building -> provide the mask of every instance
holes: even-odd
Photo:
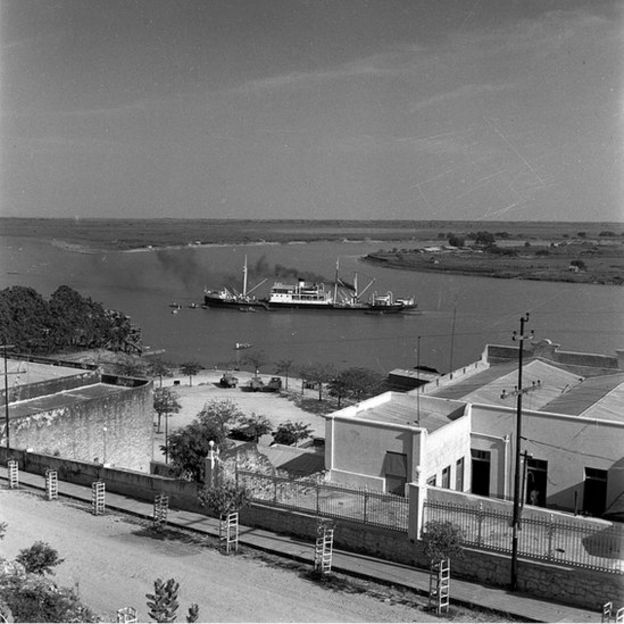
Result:
[[[149,380],[102,374],[96,366],[35,357],[12,357],[7,359],[5,375],[9,398],[7,409],[4,388],[1,393],[4,411],[0,418],[0,445],[7,446],[7,425],[10,448],[19,449],[66,458],[149,472],[152,457],[153,417],[152,384]]]
[[[479,362],[439,377],[406,394],[387,393],[330,415],[326,424],[326,467],[332,479],[362,484],[384,491],[397,491],[387,467],[398,465],[391,457],[394,452],[404,455],[406,480],[503,499],[512,499],[515,463],[518,361],[518,348],[488,344]],[[562,351],[547,339],[524,346],[521,459],[523,501],[528,504],[597,516],[608,514],[624,499],[624,351],[618,351],[617,357]],[[425,415],[419,428],[415,423],[419,410],[431,410],[438,417],[433,422]],[[412,379],[413,372],[405,371],[406,379]],[[400,371],[393,371],[394,379],[400,378]],[[459,423],[468,428],[468,438]]]
[[[455,466],[454,482],[463,491],[466,482],[462,471],[470,457],[470,432],[471,426],[470,405],[458,401],[392,392],[386,393],[330,414],[326,417],[325,466],[330,480],[405,496],[407,483],[418,482],[423,474],[429,479],[440,477],[442,483],[451,483],[451,465]]]

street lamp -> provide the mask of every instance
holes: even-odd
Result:
[[[105,425],[102,429],[103,435],[103,460],[102,464],[104,465],[106,464],[107,452],[107,428]]]
[[[0,345],[0,349],[4,350],[3,351],[4,367],[4,380],[5,402],[5,424],[6,446],[7,449],[10,448],[9,415],[9,404],[8,381],[7,356],[7,349],[11,349],[14,348],[14,345],[8,345]]]

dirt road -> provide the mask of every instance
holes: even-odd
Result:
[[[153,590],[153,580],[175,578],[180,584],[178,621],[184,621],[188,606],[195,602],[200,606],[200,622],[387,622],[436,621],[434,617],[410,606],[388,603],[364,594],[355,594],[325,589],[302,577],[296,571],[273,567],[257,559],[240,556],[226,556],[192,541],[155,539],[145,532],[144,526],[123,516],[110,513],[103,516],[93,516],[86,505],[62,500],[49,502],[39,495],[4,489],[0,491],[0,521],[8,524],[6,535],[0,546],[2,556],[11,559],[21,550],[39,539],[48,542],[66,560],[57,568],[55,580],[66,587],[78,584],[81,599],[106,621],[115,621],[117,608],[128,606],[135,607],[141,621],[148,621],[145,594]]]

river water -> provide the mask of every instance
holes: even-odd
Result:
[[[337,367],[362,366],[384,373],[396,367],[414,367],[418,362],[444,372],[477,360],[486,343],[510,344],[513,330],[519,330],[519,319],[526,311],[531,313],[530,327],[538,338],[549,338],[566,350],[613,354],[616,348],[624,348],[624,288],[615,286],[569,284],[420,273],[385,268],[361,262],[360,257],[381,248],[413,246],[413,242],[376,243],[322,242],[299,244],[193,247],[157,251],[80,253],[56,246],[45,240],[0,238],[0,289],[13,285],[31,286],[46,297],[63,283],[109,307],[124,311],[143,329],[144,343],[154,350],[165,349],[164,357],[173,361],[198,360],[205,366],[237,365],[247,353],[261,353],[267,364],[260,370],[270,374],[277,360],[290,359],[297,365],[329,361]],[[422,314],[381,316],[349,313],[332,313],[291,311],[243,313],[237,310],[191,309],[189,303],[201,304],[203,287],[216,288],[226,284],[240,289],[245,255],[250,269],[250,287],[258,281],[255,269],[260,263],[271,272],[276,264],[334,279],[336,259],[340,259],[340,277],[350,282],[357,271],[360,290],[375,278],[368,292],[393,292],[395,296],[415,296]],[[254,345],[247,352],[233,349],[238,341]],[[266,294],[273,278],[255,291],[260,295]],[[170,302],[182,304],[179,314],[171,314]]]

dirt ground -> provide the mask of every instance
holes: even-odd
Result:
[[[205,370],[193,377],[189,386],[189,377],[178,375],[162,379],[162,386],[172,388],[178,395],[178,400],[182,407],[179,413],[170,415],[168,425],[169,433],[190,423],[207,403],[211,401],[231,400],[248,416],[253,413],[267,417],[275,428],[280,424],[287,421],[300,421],[311,426],[313,431],[312,436],[325,437],[325,422],[322,416],[302,409],[295,404],[292,395],[301,395],[301,380],[290,378],[288,382],[289,390],[281,393],[244,391],[247,383],[252,376],[251,372],[237,371],[233,374],[240,380],[237,388],[223,388],[218,385],[223,370]],[[159,446],[164,445],[164,417],[161,426],[162,432],[154,434],[154,458],[165,459]],[[318,392],[314,390],[305,390],[305,397],[313,406],[318,398]],[[160,387],[160,379],[154,379],[154,388]],[[272,375],[260,375],[266,383]],[[180,385],[173,385],[176,380]]]
[[[115,621],[117,608],[128,606],[136,607],[139,621],[149,621],[145,595],[153,590],[153,580],[174,578],[180,583],[178,621],[184,621],[190,603],[198,603],[200,622],[390,622],[439,621],[413,604],[401,604],[390,596],[380,598],[365,594],[329,590],[303,577],[297,570],[277,567],[258,558],[242,555],[224,555],[202,543],[189,539],[159,539],[146,529],[147,524],[113,513],[94,517],[85,504],[63,500],[47,502],[42,495],[7,489],[0,491],[0,521],[9,524],[1,544],[1,556],[11,559],[38,539],[47,542],[66,560],[56,568],[55,580],[62,586],[77,586],[82,600],[107,622]]]

